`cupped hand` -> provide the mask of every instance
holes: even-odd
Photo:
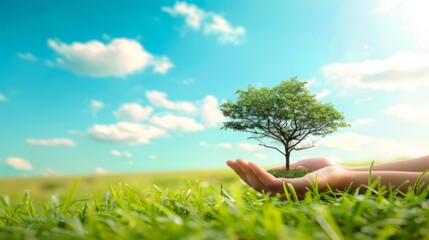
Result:
[[[284,195],[283,183],[293,185],[299,199],[304,198],[306,192],[312,189],[311,183],[316,183],[316,174],[319,191],[326,191],[330,187],[333,189],[341,189],[345,188],[345,176],[347,171],[340,167],[336,166],[330,166],[323,168],[299,178],[292,179],[282,178],[276,178],[263,169],[262,167],[252,162],[248,162],[240,159],[235,160],[228,160],[226,164],[235,171],[244,182],[259,192],[271,195]]]
[[[311,158],[303,159],[297,162],[290,165],[290,169],[304,169],[302,168],[308,169],[314,171],[321,169],[325,167],[334,166],[340,166],[333,161],[326,158],[324,158],[318,157],[320,158]],[[274,170],[284,170],[286,166],[280,166],[278,167],[271,168]]]

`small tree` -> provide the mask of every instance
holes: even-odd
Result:
[[[314,94],[312,94],[305,88],[306,82],[298,81],[296,77],[292,77],[289,81],[282,81],[279,85],[272,88],[263,88],[257,89],[251,85],[245,90],[237,90],[238,98],[235,104],[230,101],[224,102],[221,106],[221,110],[223,114],[227,119],[223,124],[222,130],[231,129],[235,131],[246,132],[253,134],[250,138],[258,140],[262,146],[274,149],[284,155],[286,162],[285,167],[289,171],[290,159],[290,153],[294,150],[300,150],[310,148],[314,146],[314,141],[310,140],[315,136],[323,136],[335,132],[338,128],[350,126],[346,123],[342,114],[335,110],[332,104],[325,104],[317,101]],[[262,142],[267,139],[273,140],[271,142]],[[278,144],[283,145],[283,149],[278,148]]]

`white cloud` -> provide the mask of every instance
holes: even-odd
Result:
[[[374,10],[375,12],[380,13],[385,13],[390,11],[394,9],[400,5],[403,0],[378,0],[378,5]]]
[[[126,121],[140,121],[148,118],[149,116],[153,111],[154,110],[150,107],[144,107],[137,103],[126,103],[121,106],[115,113],[114,111],[114,115],[120,119]]]
[[[191,84],[195,81],[193,78],[188,78],[190,79],[185,79],[181,81],[182,83],[186,85]]]
[[[167,98],[167,94],[163,92],[155,91],[147,91],[146,93],[146,97],[148,98],[150,102],[156,106],[166,108],[166,109],[177,110],[187,113],[194,113],[198,110],[197,109],[192,103],[183,101],[173,102],[168,100]]]
[[[417,106],[409,104],[400,104],[392,106],[385,110],[385,114],[389,116],[393,117],[404,123],[417,124],[429,124],[429,106]]]
[[[148,158],[151,159],[156,159],[157,158],[156,155],[152,154],[148,155]]]
[[[31,163],[26,160],[22,158],[15,157],[11,157],[6,160],[6,164],[18,170],[22,170],[29,171],[33,169],[33,167]]]
[[[41,146],[50,147],[60,146],[75,147],[76,145],[76,144],[73,140],[66,138],[56,138],[52,139],[27,139],[26,142],[31,145]]]
[[[155,124],[160,127],[167,129],[175,129],[187,132],[197,131],[204,130],[204,126],[196,122],[195,119],[187,117],[180,116],[176,116],[171,114],[167,114],[165,115],[152,117],[151,122]]]
[[[359,118],[361,119],[357,119],[352,123],[351,124],[352,126],[365,125],[369,124],[375,121],[373,120],[375,119],[369,118]]]
[[[103,169],[105,168],[98,167],[95,169],[95,173],[100,175],[105,174],[109,173],[106,171],[108,170]]]
[[[0,102],[4,101],[8,100],[7,99],[4,95],[0,93]]]
[[[429,55],[424,53],[408,52],[399,52],[386,59],[366,60],[362,62],[348,63],[336,63],[324,66],[322,69],[326,76],[338,82],[345,87],[350,88],[393,91],[394,90],[405,90],[409,91],[418,89],[422,87],[429,87],[429,81],[427,80],[429,77]]]
[[[306,88],[307,86],[307,88],[312,86],[316,83],[317,79],[316,78],[312,78],[308,80],[305,81],[307,82],[305,86]]]
[[[265,147],[259,145],[244,143],[240,143],[239,145],[238,143],[238,148],[241,149],[248,151],[252,151],[265,149]]]
[[[96,117],[99,110],[100,111],[104,106],[103,102],[96,100],[91,100],[90,108],[94,117]]]
[[[376,98],[373,96],[369,96],[365,98],[359,98],[354,101],[355,104],[360,104],[366,102],[372,101],[372,100]]]
[[[135,40],[123,38],[116,38],[107,44],[94,40],[84,43],[78,42],[74,42],[70,44],[64,43],[59,40],[48,39],[48,46],[54,50],[60,56],[53,61],[49,61],[47,65],[58,66],[70,70],[81,75],[89,75],[95,77],[123,77],[136,72],[141,71],[150,66],[154,67],[154,72],[161,73],[167,72],[173,65],[166,56],[157,57],[153,55],[145,50],[141,44]]]
[[[232,149],[233,147],[234,146],[230,143],[225,143],[211,144],[204,141],[200,141],[199,144],[200,146],[204,148],[213,150],[224,149]]]
[[[243,26],[233,27],[225,18],[218,14],[210,12],[207,12],[199,8],[195,5],[184,2],[176,2],[176,4],[172,7],[165,6],[161,8],[163,11],[169,13],[172,17],[180,16],[185,17],[185,21],[187,25],[192,29],[198,31],[203,30],[203,34],[217,36],[218,41],[222,43],[227,43],[238,44],[242,42],[245,34],[245,30]]]
[[[30,61],[34,62],[37,61],[37,57],[30,53],[26,52],[26,53],[19,52],[18,51],[17,56],[20,58],[24,60]]]
[[[126,151],[122,152],[118,150],[112,150],[111,153],[113,156],[118,157],[132,158],[133,156],[130,152]]]
[[[213,96],[208,96],[203,99],[202,114],[202,120],[205,125],[211,127],[216,126],[216,125],[225,121],[225,117],[222,114],[222,113],[218,107],[218,100]]]
[[[154,71],[156,73],[164,74],[168,72],[169,70],[175,66],[169,59],[168,57],[164,56],[162,57],[154,58],[153,62],[154,68],[153,72]]]
[[[219,143],[217,146],[220,148],[228,149],[232,149],[232,144],[230,143]]]
[[[201,9],[199,9],[196,5],[185,3],[187,2],[176,2],[176,4],[172,7],[168,7],[166,6],[162,7],[162,11],[169,13],[172,16],[184,16],[185,18],[186,24],[192,28],[197,30],[200,29],[202,22],[205,17],[206,13]]]
[[[164,130],[156,127],[143,125],[143,124],[124,122],[119,122],[119,123],[108,125],[94,125],[89,129],[87,130],[88,136],[97,140],[108,142],[112,142],[125,143],[133,145],[141,144],[145,144],[149,143],[151,139],[157,138],[165,135],[166,133]]]
[[[209,18],[211,18],[210,22],[207,22],[204,26],[204,33],[209,35],[213,35],[217,36],[218,41],[222,43],[229,43],[238,44],[242,42],[245,34],[245,30],[242,26],[236,27],[232,27],[227,20],[222,17],[222,16],[215,14],[208,14]]]
[[[371,155],[380,158],[392,158],[401,156],[416,157],[420,156],[427,155],[429,145],[418,143],[414,143],[396,140],[392,139],[380,138],[376,138],[374,142],[373,142],[368,150]]]
[[[62,174],[54,170],[53,168],[50,167],[46,168],[47,169],[41,171],[40,174],[43,176],[58,176],[62,175]]]
[[[427,155],[427,150],[429,146],[424,144],[407,142],[405,141],[363,135],[351,132],[347,132],[345,133],[327,137],[319,141],[320,147],[332,148],[344,151],[356,152],[355,156],[359,158],[376,159],[389,159],[397,157],[415,157],[425,155]]]
[[[429,8],[429,2],[426,0],[378,0],[378,6],[373,10],[377,13],[382,14],[386,14],[399,17],[401,18],[405,25],[406,30],[412,34],[413,34],[417,42],[422,46],[429,49],[429,31],[426,29],[429,29],[429,15],[426,13]]]
[[[262,159],[266,158],[266,155],[261,153],[256,153],[253,155],[257,158]]]
[[[316,99],[321,99],[327,96],[331,93],[331,91],[327,89],[325,89],[320,92],[316,94]]]
[[[349,151],[357,151],[362,150],[364,145],[368,144],[374,141],[375,137],[365,136],[357,133],[351,132],[344,132],[346,133],[336,134],[338,135],[329,136],[320,140],[319,140],[317,145],[322,147],[335,148],[340,150]]]

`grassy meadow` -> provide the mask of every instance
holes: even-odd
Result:
[[[429,210],[428,189],[415,189],[406,193],[381,187],[376,180],[368,186],[363,186],[365,193],[361,194],[354,192],[309,192],[304,200],[298,201],[291,188],[285,199],[271,198],[258,193],[243,184],[233,172],[226,170],[217,170],[115,175],[105,175],[74,177],[57,177],[0,179],[0,239],[429,239]]]

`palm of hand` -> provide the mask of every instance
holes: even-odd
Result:
[[[299,198],[302,198],[308,190],[312,188],[311,183],[315,182],[317,176],[317,182],[320,190],[323,191],[327,189],[328,185],[333,188],[338,188],[341,184],[343,177],[345,174],[345,170],[337,166],[330,166],[322,168],[303,177],[294,179],[278,178],[274,177],[257,164],[251,162],[247,162],[240,159],[233,161],[227,161],[227,165],[233,169],[240,177],[244,182],[259,192],[266,193],[271,195],[280,194],[284,194],[283,184],[291,184],[294,188]]]

